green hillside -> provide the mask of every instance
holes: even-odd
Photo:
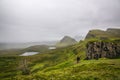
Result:
[[[0,50],[0,56],[17,56],[25,52],[23,49],[10,49],[6,50]]]
[[[34,80],[32,79],[39,80],[118,80],[120,79],[119,74],[120,76],[120,62],[119,64],[120,59],[119,58],[115,59],[112,59],[102,58],[98,60],[84,60],[86,55],[85,54],[85,43],[86,45],[87,41],[82,41],[78,43],[78,44],[64,48],[56,49],[57,50],[52,50],[44,54],[40,54],[32,56],[24,57],[0,57],[0,61],[1,65],[0,70],[1,70],[0,79],[3,80]],[[25,67],[21,67],[25,64],[20,62],[24,61],[25,59],[27,64],[26,64],[29,71],[29,73],[23,74],[23,72],[22,68],[25,69],[23,68]],[[81,56],[81,60],[80,63],[76,63],[76,58],[77,56]]]
[[[101,42],[101,41],[109,43],[117,43],[119,52],[120,50],[120,38],[118,39],[111,37],[111,39],[103,40],[102,40],[98,38],[90,38],[80,42],[73,45],[62,48],[58,48],[53,50],[50,50],[46,52],[42,52],[42,54],[39,54],[31,56],[23,56],[25,57],[19,56],[3,56],[5,55],[0,56],[0,80],[120,80],[120,56],[115,57],[110,59],[111,58],[107,58],[103,57],[98,59],[85,60],[86,58],[86,45],[90,42]],[[94,34],[99,35],[98,32],[100,32],[101,35],[99,36],[102,36],[102,31],[97,31],[95,29]],[[77,60],[76,60],[79,55],[80,59],[79,63],[77,63]],[[38,49],[40,48],[36,48],[34,49]],[[104,32],[103,34],[105,34]],[[107,35],[106,37],[108,37]]]
[[[37,52],[41,53],[49,51],[49,46],[45,45],[34,45],[36,46],[31,46],[27,48],[23,49],[10,49],[4,50],[0,50],[0,56],[17,56],[24,53],[25,52]]]
[[[23,50],[27,52],[33,51],[38,52],[44,52],[49,50],[49,46],[45,45],[37,45],[29,47]]]
[[[95,39],[95,38],[104,40],[105,39],[119,38],[120,38],[120,29],[109,28],[105,31],[101,30],[90,30],[87,35],[85,39]]]

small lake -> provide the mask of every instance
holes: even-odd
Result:
[[[20,55],[21,56],[29,56],[34,55],[40,53],[38,52],[26,52]]]
[[[50,50],[55,49],[57,48],[55,47],[49,47]]]

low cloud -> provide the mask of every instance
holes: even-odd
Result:
[[[115,28],[120,28],[120,0],[0,0],[0,42],[22,42],[37,41],[41,41],[58,40],[65,35],[68,35],[73,37],[77,35],[81,35],[85,36],[89,30],[90,29],[98,28],[99,29],[105,29],[110,27]]]

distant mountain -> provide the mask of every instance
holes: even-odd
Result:
[[[59,40],[61,41],[57,43],[56,46],[57,47],[64,47],[76,44],[78,42],[76,40],[68,36],[64,36],[63,39]]]
[[[36,45],[54,45],[58,42],[56,41],[44,41],[40,42],[34,42],[20,43],[0,43],[0,50],[11,49],[16,49],[25,48]]]
[[[104,40],[103,39],[117,38],[120,38],[120,29],[110,28],[109,27],[106,31],[100,30],[90,30],[87,35],[85,39],[94,39],[95,38]]]
[[[28,48],[18,49],[12,49],[0,50],[0,56],[3,55],[10,56],[14,55],[18,55],[22,54],[26,52],[37,52],[44,53],[51,50],[56,49],[56,47],[52,45],[47,46],[49,45],[33,45],[35,46],[26,47]]]
[[[36,46],[31,46],[27,48],[26,48],[22,51],[29,52],[44,52],[49,50],[49,46],[45,45],[34,45]]]

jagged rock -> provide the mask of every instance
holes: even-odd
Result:
[[[99,41],[88,42],[86,46],[87,52],[87,58],[90,59],[97,59],[103,57],[110,58],[114,58],[118,56],[120,56],[120,39],[118,43],[114,42],[116,41],[110,42],[106,42],[102,41],[98,42]]]

